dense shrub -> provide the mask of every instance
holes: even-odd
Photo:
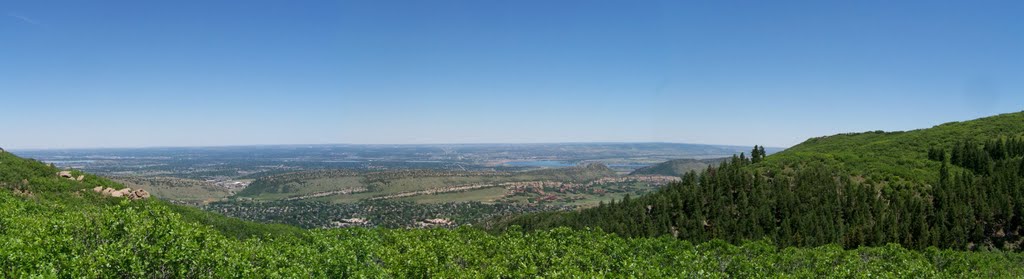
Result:
[[[670,238],[624,238],[597,230],[574,230],[566,228],[526,232],[514,228],[496,235],[472,228],[411,230],[358,228],[304,231],[268,230],[262,235],[242,240],[225,235],[212,227],[189,221],[166,204],[158,201],[105,202],[97,195],[53,195],[44,199],[19,197],[0,190],[0,277],[146,277],[169,278],[304,277],[344,278],[349,277],[591,277],[595,276],[657,278],[760,277],[785,274],[800,277],[846,277],[857,276],[906,277],[966,276],[971,277],[1016,277],[1024,273],[1024,254],[997,252],[967,252],[933,249],[917,252],[896,245],[848,250],[836,245],[807,248],[779,248],[767,240],[734,245],[718,240],[695,245]]]

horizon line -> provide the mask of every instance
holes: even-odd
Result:
[[[218,145],[188,145],[172,146],[168,145],[125,147],[108,146],[106,147],[81,147],[59,148],[4,148],[0,148],[7,151],[48,151],[93,150],[139,149],[182,148],[221,148],[244,147],[299,147],[306,146],[310,147],[317,146],[434,146],[477,145],[536,145],[579,144],[675,144],[696,145],[730,147],[752,147],[755,145],[719,144],[656,141],[638,141],[634,142],[626,141],[603,141],[585,142],[570,141],[568,142],[485,142],[461,143],[328,143],[306,144],[301,143],[275,144],[240,144]],[[790,147],[778,147],[758,145],[765,148],[780,149],[786,149]]]

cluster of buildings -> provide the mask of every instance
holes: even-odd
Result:
[[[561,193],[572,192],[577,192],[578,190],[587,189],[597,185],[634,182],[643,182],[652,185],[663,185],[680,180],[680,177],[659,175],[631,175],[633,176],[615,177],[607,177],[599,179],[586,183],[561,182],[553,181],[530,181],[502,183],[501,185],[506,187],[506,189],[510,190],[510,194],[527,193],[536,193],[542,195],[546,194],[544,189],[554,189]]]
[[[433,219],[426,219],[422,221],[417,222],[416,225],[417,228],[438,228],[436,227],[448,228],[455,227],[456,223],[448,219],[438,218]]]
[[[631,176],[617,177],[606,177],[590,182],[586,184],[587,187],[600,184],[632,182],[646,182],[655,185],[662,185],[682,180],[681,178],[676,176],[654,175],[629,175]]]
[[[208,179],[204,182],[212,183],[218,187],[224,188],[228,190],[238,190],[243,189],[249,185],[252,181],[236,181],[225,179]]]
[[[439,218],[429,218],[431,219],[426,219],[415,222],[414,228],[452,228],[457,225],[455,222],[449,219]],[[329,228],[361,227],[373,226],[367,218],[353,218],[347,218],[336,221],[332,221],[328,227]]]
[[[509,190],[509,194],[525,193],[529,193],[531,192],[543,195],[545,194],[544,189],[550,189],[557,188],[561,192],[576,188],[580,188],[584,186],[583,184],[567,182],[545,181],[525,181],[523,182],[515,182],[503,183],[502,186]]]
[[[368,226],[370,225],[369,221],[364,218],[348,218],[346,219],[342,219],[338,221],[332,221],[328,227],[332,228],[359,227]]]

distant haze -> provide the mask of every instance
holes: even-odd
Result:
[[[362,143],[367,144],[611,142],[664,142],[787,147],[814,136],[873,130],[906,130],[1024,109],[1024,21],[1020,20],[1023,1],[806,1],[468,1],[222,1],[16,1],[0,7],[0,147],[11,149],[50,148]]]

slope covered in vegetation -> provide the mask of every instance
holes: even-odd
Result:
[[[67,172],[68,177],[61,177],[59,173],[63,171],[51,165],[34,160],[23,159],[0,149],[0,187],[27,193],[36,192],[67,192],[100,186],[121,189],[122,185],[104,178],[74,170]]]
[[[314,277],[333,278],[362,277],[592,277],[596,276],[656,278],[700,277],[762,277],[781,274],[804,277],[871,275],[886,277],[1011,277],[1024,273],[1024,255],[1004,252],[968,252],[934,249],[911,251],[896,245],[848,250],[834,244],[811,248],[781,248],[767,241],[745,242],[738,246],[715,240],[696,245],[670,238],[624,238],[597,230],[574,230],[565,228],[527,232],[513,229],[494,235],[475,228],[411,230],[373,229],[359,228],[305,231],[286,226],[251,223],[172,205],[155,199],[133,200],[106,197],[91,191],[77,191],[98,184],[120,187],[98,176],[68,184],[67,179],[53,178],[57,169],[35,161],[21,159],[7,153],[0,155],[0,171],[3,175],[0,203],[0,277],[120,277],[183,278]]]
[[[897,243],[914,248],[934,246],[961,249],[985,249],[1022,250],[1024,244],[1024,113],[1014,113],[908,132],[851,134],[809,140],[798,146],[771,156],[763,156],[758,152],[751,158],[741,156],[699,174],[693,173],[651,195],[629,199],[578,212],[529,214],[494,224],[496,230],[515,224],[527,229],[543,229],[561,226],[580,228],[597,227],[621,235],[634,237],[667,235],[698,242],[721,238],[736,243],[752,239],[770,238],[784,246],[812,246],[836,243],[849,248]]]
[[[71,178],[65,178],[58,175],[62,170],[50,165],[34,160],[21,158],[0,149],[0,193],[13,194],[20,197],[46,206],[69,207],[84,211],[100,207],[119,204],[120,199],[106,198],[90,190],[97,186],[109,187],[115,189],[123,189],[123,185],[106,178],[74,170],[69,170]],[[177,214],[183,220],[212,228],[223,235],[240,239],[269,235],[299,235],[303,231],[291,226],[250,222],[203,211],[192,207],[175,205],[156,199],[133,201],[140,204],[154,204]],[[81,180],[76,179],[81,176]]]
[[[931,128],[899,132],[884,132],[880,131],[843,134],[809,139],[802,143],[767,157],[762,167],[779,168],[814,161],[818,161],[876,181],[886,181],[891,183],[924,184],[935,184],[938,179],[937,171],[941,162],[929,160],[927,156],[929,149],[936,148],[949,149],[959,142],[968,141],[980,143],[995,138],[1012,137],[1024,134],[1024,112],[1016,112],[987,117],[969,121],[945,123]]]
[[[20,198],[5,191],[0,193],[0,271],[2,277],[23,277],[34,275],[69,277],[138,277],[175,278],[306,277],[335,278],[358,277],[518,277],[621,276],[663,278],[722,276],[755,277],[784,274],[806,277],[865,274],[893,277],[928,277],[940,275],[954,275],[978,277],[1011,277],[1024,271],[1024,257],[1019,254],[996,252],[977,253],[932,249],[921,252],[910,251],[895,245],[846,251],[835,245],[812,248],[779,248],[767,242],[752,242],[736,246],[717,241],[697,245],[669,238],[623,238],[599,231],[560,229],[525,233],[513,230],[495,236],[473,228],[414,230],[366,229],[360,228],[306,231],[299,236],[275,234],[241,240],[225,236],[210,227],[190,221],[163,204],[152,202],[102,202],[93,197],[52,196],[45,199]]]

